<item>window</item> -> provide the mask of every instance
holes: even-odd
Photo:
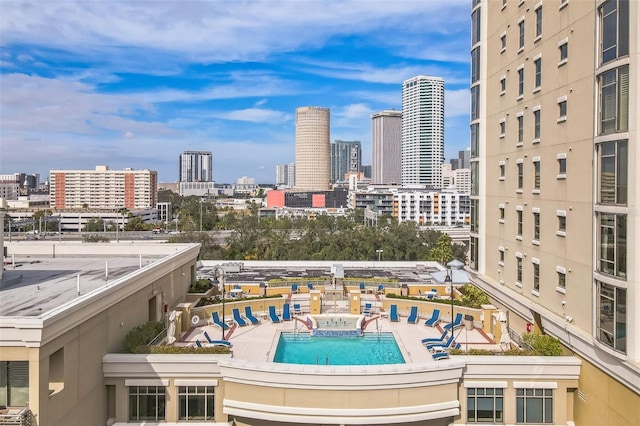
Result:
[[[517,117],[517,127],[518,125],[517,142],[519,144],[523,144],[524,132],[524,117],[521,112]]]
[[[517,189],[520,189],[520,191],[523,187],[523,180],[524,176],[523,171],[523,163],[521,162],[517,164]]]
[[[178,420],[214,420],[214,386],[178,386]]]
[[[566,99],[563,99],[558,101],[559,115],[558,121],[566,121],[567,109],[567,103]]]
[[[533,161],[534,175],[534,189],[539,190],[540,188],[541,171],[540,162],[539,160],[535,160]]]
[[[504,265],[505,255],[504,249],[502,248],[500,249],[499,250],[499,263],[501,266]]]
[[[627,204],[628,153],[627,140],[602,143],[597,145],[597,149],[599,162],[599,181],[598,202],[602,204]]]
[[[505,217],[505,207],[501,206],[499,208],[499,219],[503,224]]]
[[[148,420],[165,420],[166,395],[164,386],[129,386],[129,420],[133,421]]]
[[[522,258],[520,257],[516,257],[517,266],[516,275],[516,282],[520,284],[521,286],[522,280]]]
[[[479,163],[475,161],[470,163],[471,179],[471,195],[475,195],[474,196],[479,194]]]
[[[557,287],[560,289],[565,290],[566,288],[566,273],[557,271],[557,278],[558,276]]]
[[[540,139],[541,125],[540,119],[541,121],[541,112],[539,108],[533,111],[534,119],[534,143],[539,141]]]
[[[525,36],[525,24],[524,20],[521,20],[518,25],[519,29],[519,49],[523,49],[524,48]]]
[[[598,241],[600,249],[599,256],[598,271],[607,274],[623,278],[626,278],[626,236],[627,232],[626,221],[626,216],[606,213],[599,213],[599,230]]]
[[[470,231],[473,232],[478,232],[479,230],[478,215],[478,204],[479,200],[475,199],[471,199],[470,202]]]
[[[500,90],[501,95],[505,93],[506,91],[506,76],[502,76],[500,80]]]
[[[604,64],[615,59],[628,54],[629,36],[629,0],[608,0],[599,7],[600,43],[601,50],[600,55],[601,64]]]
[[[556,213],[557,214],[558,224],[558,228],[556,232],[556,235],[565,237],[566,233],[566,213],[567,212],[558,210]]]
[[[477,271],[477,267],[479,260],[478,241],[478,237],[471,236],[470,239],[470,268]]]
[[[524,92],[524,68],[520,68],[519,70],[518,68],[518,96],[523,96]]]
[[[478,81],[480,77],[480,47],[477,47],[471,51],[471,83],[472,84]]]
[[[523,214],[522,210],[517,210],[517,236],[522,236],[523,224]]]
[[[478,130],[480,126],[476,123],[470,126],[470,155],[473,159],[474,158],[478,156],[479,138]]]
[[[600,342],[620,352],[626,353],[626,289],[616,287],[602,282],[596,281],[597,289],[597,337]]]
[[[535,10],[536,20],[536,29],[535,34],[536,38],[538,38],[542,36],[542,5]]]
[[[533,231],[533,238],[536,242],[540,240],[540,213],[538,212],[534,212],[533,215],[534,226]]]
[[[500,423],[504,422],[503,415],[503,389],[499,388],[467,388],[467,422],[472,423]]]
[[[506,120],[505,122],[504,119],[500,121],[499,125],[500,129],[499,128],[500,134],[499,132],[500,137],[504,137],[505,136],[506,128]]]
[[[474,10],[471,17],[472,21],[471,38],[471,42],[472,46],[480,41],[481,27],[481,14],[480,16],[481,9],[479,8]]]
[[[535,73],[534,90],[540,88],[541,86],[541,69],[542,71],[541,64],[541,58],[539,58],[534,61],[535,71]]]
[[[558,174],[557,178],[559,179],[563,179],[566,177],[567,165],[566,157],[566,153],[562,153],[557,155],[558,169]]]
[[[568,43],[567,41],[563,41],[558,47],[559,51],[559,65],[561,65],[567,62],[568,58]]]
[[[516,423],[531,423],[540,424],[553,423],[553,390],[549,389],[525,388],[527,389],[518,388],[516,391]]]
[[[535,263],[533,263],[533,289],[535,292],[539,292],[540,288],[540,283],[539,270],[540,272],[539,264]]]
[[[627,131],[628,127],[629,112],[628,108],[629,102],[629,65],[614,69],[604,73],[599,76],[598,81],[600,99],[599,124],[599,134],[607,134],[616,132]]]
[[[502,163],[499,165],[500,171],[500,180],[504,180],[505,176],[505,165],[506,164]]]
[[[0,405],[7,407],[24,407],[28,404],[29,398],[29,361],[0,361]]]
[[[501,52],[503,52],[505,51],[507,46],[507,42],[506,33],[503,33],[500,38],[501,42]]]
[[[471,87],[470,91],[471,93],[471,121],[476,120],[479,118],[479,107],[480,85],[476,85],[476,86]]]

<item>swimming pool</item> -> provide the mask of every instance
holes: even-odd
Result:
[[[280,336],[274,357],[273,362],[280,363],[319,365],[367,365],[400,364],[405,363],[404,358],[392,333],[367,333],[361,337],[317,337],[311,336],[307,333],[295,333],[283,332]]]

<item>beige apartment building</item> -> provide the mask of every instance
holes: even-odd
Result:
[[[50,205],[52,209],[86,208],[93,209],[111,209],[119,207],[130,209],[142,209],[156,206],[158,184],[156,171],[127,169],[121,170],[112,170],[107,166],[99,165],[93,170],[50,170]]]
[[[535,327],[559,338],[565,346],[584,362],[573,402],[576,425],[640,425],[640,346],[639,313],[640,303],[638,258],[640,239],[638,214],[640,175],[635,170],[640,112],[638,101],[640,54],[639,38],[640,2],[627,0],[587,1],[567,0],[473,0],[472,5],[471,162],[472,171],[470,268],[476,272],[473,281],[511,313],[510,327],[520,332]]]

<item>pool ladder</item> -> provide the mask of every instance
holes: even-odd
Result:
[[[329,365],[329,360],[328,353],[325,357],[325,365]],[[319,365],[319,354],[317,354],[316,357],[316,365]]]

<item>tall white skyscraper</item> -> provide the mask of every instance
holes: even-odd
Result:
[[[421,184],[436,188],[441,186],[441,166],[444,161],[444,82],[443,78],[420,75],[407,80],[403,82],[402,99],[402,185]]]
[[[328,190],[330,181],[330,109],[321,107],[301,107],[296,109],[296,127],[295,188],[302,190]]]
[[[186,151],[180,154],[179,163],[179,182],[209,182],[213,181],[212,168],[212,153],[208,151]]]
[[[381,184],[400,183],[402,178],[402,112],[393,110],[385,110],[371,116],[372,120],[372,182],[376,184]]]
[[[288,164],[282,164],[276,166],[276,186],[281,187],[286,187],[290,188],[295,186],[295,163],[290,163]]]

